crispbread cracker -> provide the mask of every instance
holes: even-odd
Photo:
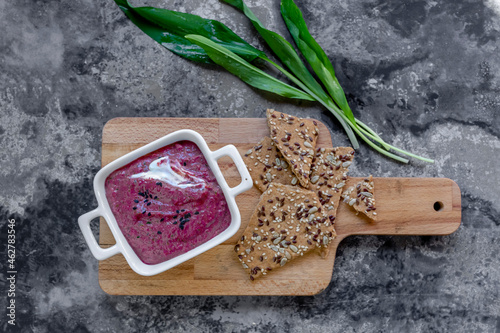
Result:
[[[352,164],[354,157],[354,150],[350,147],[338,147],[334,148],[317,148],[311,166],[311,171],[309,189],[317,194],[324,210],[332,222],[331,228],[333,229],[333,224],[335,220],[337,209],[339,205],[342,192],[348,178],[347,174],[349,166]],[[321,256],[326,257],[330,249],[326,248],[321,250]]]
[[[310,168],[319,132],[316,121],[308,119],[299,118],[270,109],[267,109],[267,116],[268,124],[271,133],[270,135],[280,151],[291,167],[292,171],[296,176],[303,187],[308,188]]]
[[[309,189],[318,194],[321,203],[329,214],[335,214],[339,203],[342,191],[348,178],[347,174],[349,166],[353,163],[355,150],[350,147],[338,147],[334,148],[317,148],[311,167],[310,182]]]
[[[291,170],[288,164],[270,137],[264,137],[258,144],[244,154],[243,159],[248,169],[256,187],[263,192],[266,190],[269,183],[274,182],[289,185],[298,185],[298,180]]]
[[[250,219],[249,224],[234,249],[243,267],[250,275],[251,280],[266,275],[272,270],[282,267],[290,261],[315,249],[328,246],[336,235],[335,231],[331,227],[331,222],[323,211],[316,194],[300,187],[271,183],[261,197],[256,209]]]
[[[373,180],[372,175],[368,177],[359,182],[354,186],[352,186],[345,190],[342,195],[344,202],[355,209],[357,213],[361,212],[367,216],[373,221],[376,221],[377,218],[375,198],[375,192]]]

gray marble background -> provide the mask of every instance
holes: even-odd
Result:
[[[118,297],[105,294],[98,285],[97,265],[78,230],[77,217],[96,206],[91,181],[100,167],[102,126],[113,117],[264,117],[266,108],[271,107],[294,114],[319,118],[330,127],[335,145],[347,144],[346,137],[335,120],[318,104],[293,102],[254,90],[220,68],[193,64],[162,48],[130,23],[112,1],[64,1],[0,0],[0,309],[5,309],[7,300],[6,268],[7,218],[17,220],[17,327],[7,326],[5,310],[0,310],[0,331],[41,332],[453,332],[500,332],[500,204],[499,197],[500,109],[500,1],[310,0],[297,0],[312,33],[333,62],[355,115],[378,131],[387,141],[416,153],[435,158],[435,164],[412,163],[406,166],[386,159],[362,144],[351,175],[450,177],[462,187],[463,223],[456,233],[443,237],[351,237],[340,243],[331,284],[325,292],[313,297]],[[253,45],[264,45],[249,24],[236,10],[216,0],[174,1],[150,1],[153,5],[221,20]],[[279,1],[252,0],[248,2],[265,25],[286,35],[279,13]]]

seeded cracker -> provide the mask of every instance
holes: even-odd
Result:
[[[321,203],[327,212],[335,216],[343,189],[348,178],[347,174],[349,166],[353,163],[355,150],[349,147],[337,147],[335,148],[317,148],[311,167],[310,183],[309,188],[313,192],[317,193]]]
[[[309,181],[310,167],[314,153],[319,132],[317,124],[314,120],[300,118],[292,116],[271,109],[267,109],[267,116],[268,124],[271,133],[271,137],[284,157],[290,165],[293,173],[297,176],[299,182],[304,188],[308,188]]]
[[[368,216],[372,221],[376,221],[377,217],[375,199],[375,193],[373,179],[371,175],[367,178],[366,178],[357,184],[346,189],[342,195],[343,201],[354,208],[357,212],[361,212]]]
[[[300,187],[271,183],[262,195],[246,229],[234,249],[244,269],[249,272],[251,281],[285,265],[290,261],[315,249],[325,247],[330,243],[336,235],[335,231],[331,228],[331,222],[323,211],[316,194]]]
[[[287,162],[277,148],[274,142],[268,137],[264,137],[258,144],[244,154],[243,159],[248,169],[256,187],[263,192],[266,190],[269,183],[274,182],[289,185],[298,185],[298,180],[292,172]]]
[[[347,174],[349,166],[352,164],[354,157],[354,149],[347,147],[338,147],[334,148],[317,148],[311,167],[310,184],[309,189],[318,195],[321,205],[332,223],[332,230],[336,215],[337,209],[339,205],[342,192],[348,178]],[[326,257],[328,254],[328,247],[321,250],[321,256]]]

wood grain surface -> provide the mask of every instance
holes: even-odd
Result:
[[[331,281],[336,250],[341,240],[350,235],[445,235],[454,232],[461,224],[461,196],[459,187],[452,180],[444,178],[374,178],[374,182],[376,191],[378,221],[374,224],[361,214],[356,215],[352,208],[344,204],[340,204],[335,225],[338,236],[332,244],[328,255],[325,259],[314,253],[291,262],[282,269],[275,271],[263,278],[252,282],[241,266],[233,250],[234,245],[246,226],[260,196],[260,191],[254,188],[238,196],[236,200],[242,216],[242,226],[237,234],[219,246],[163,273],[149,277],[139,275],[132,271],[121,254],[99,262],[99,283],[105,292],[115,295],[314,295],[324,290]],[[205,138],[211,150],[215,150],[227,144],[234,144],[242,154],[269,133],[265,118],[116,118],[109,121],[103,129],[102,156],[102,166],[131,151],[179,129],[192,129],[197,131]],[[229,185],[234,186],[241,182],[233,161],[226,157],[219,160],[220,167]],[[101,217],[99,242],[102,247],[108,247],[116,243],[106,222]],[[325,125],[319,122],[320,133],[318,147],[332,147],[331,135]],[[347,186],[360,179],[351,177]]]

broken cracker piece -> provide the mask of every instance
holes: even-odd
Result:
[[[291,170],[287,161],[283,157],[276,145],[270,137],[264,137],[258,144],[244,154],[243,159],[247,167],[256,187],[263,192],[266,190],[269,183],[274,182],[289,185],[298,185],[298,180]]]
[[[375,199],[375,193],[373,179],[371,174],[369,177],[362,180],[355,185],[350,187],[343,192],[342,196],[345,203],[354,208],[357,212],[361,212],[368,216],[372,221],[376,221],[377,217]]]
[[[267,113],[268,124],[271,134],[271,138],[275,143],[280,151],[291,167],[292,171],[297,177],[299,182],[304,188],[308,188],[309,181],[310,167],[313,157],[319,132],[316,121],[308,119],[299,118],[280,112],[268,108]]]
[[[252,215],[249,224],[234,249],[243,267],[250,275],[251,280],[266,275],[271,271],[286,265],[290,261],[315,249],[328,246],[336,235],[331,223],[327,216],[323,211],[316,194],[300,187],[271,183],[261,197],[256,209]]]

